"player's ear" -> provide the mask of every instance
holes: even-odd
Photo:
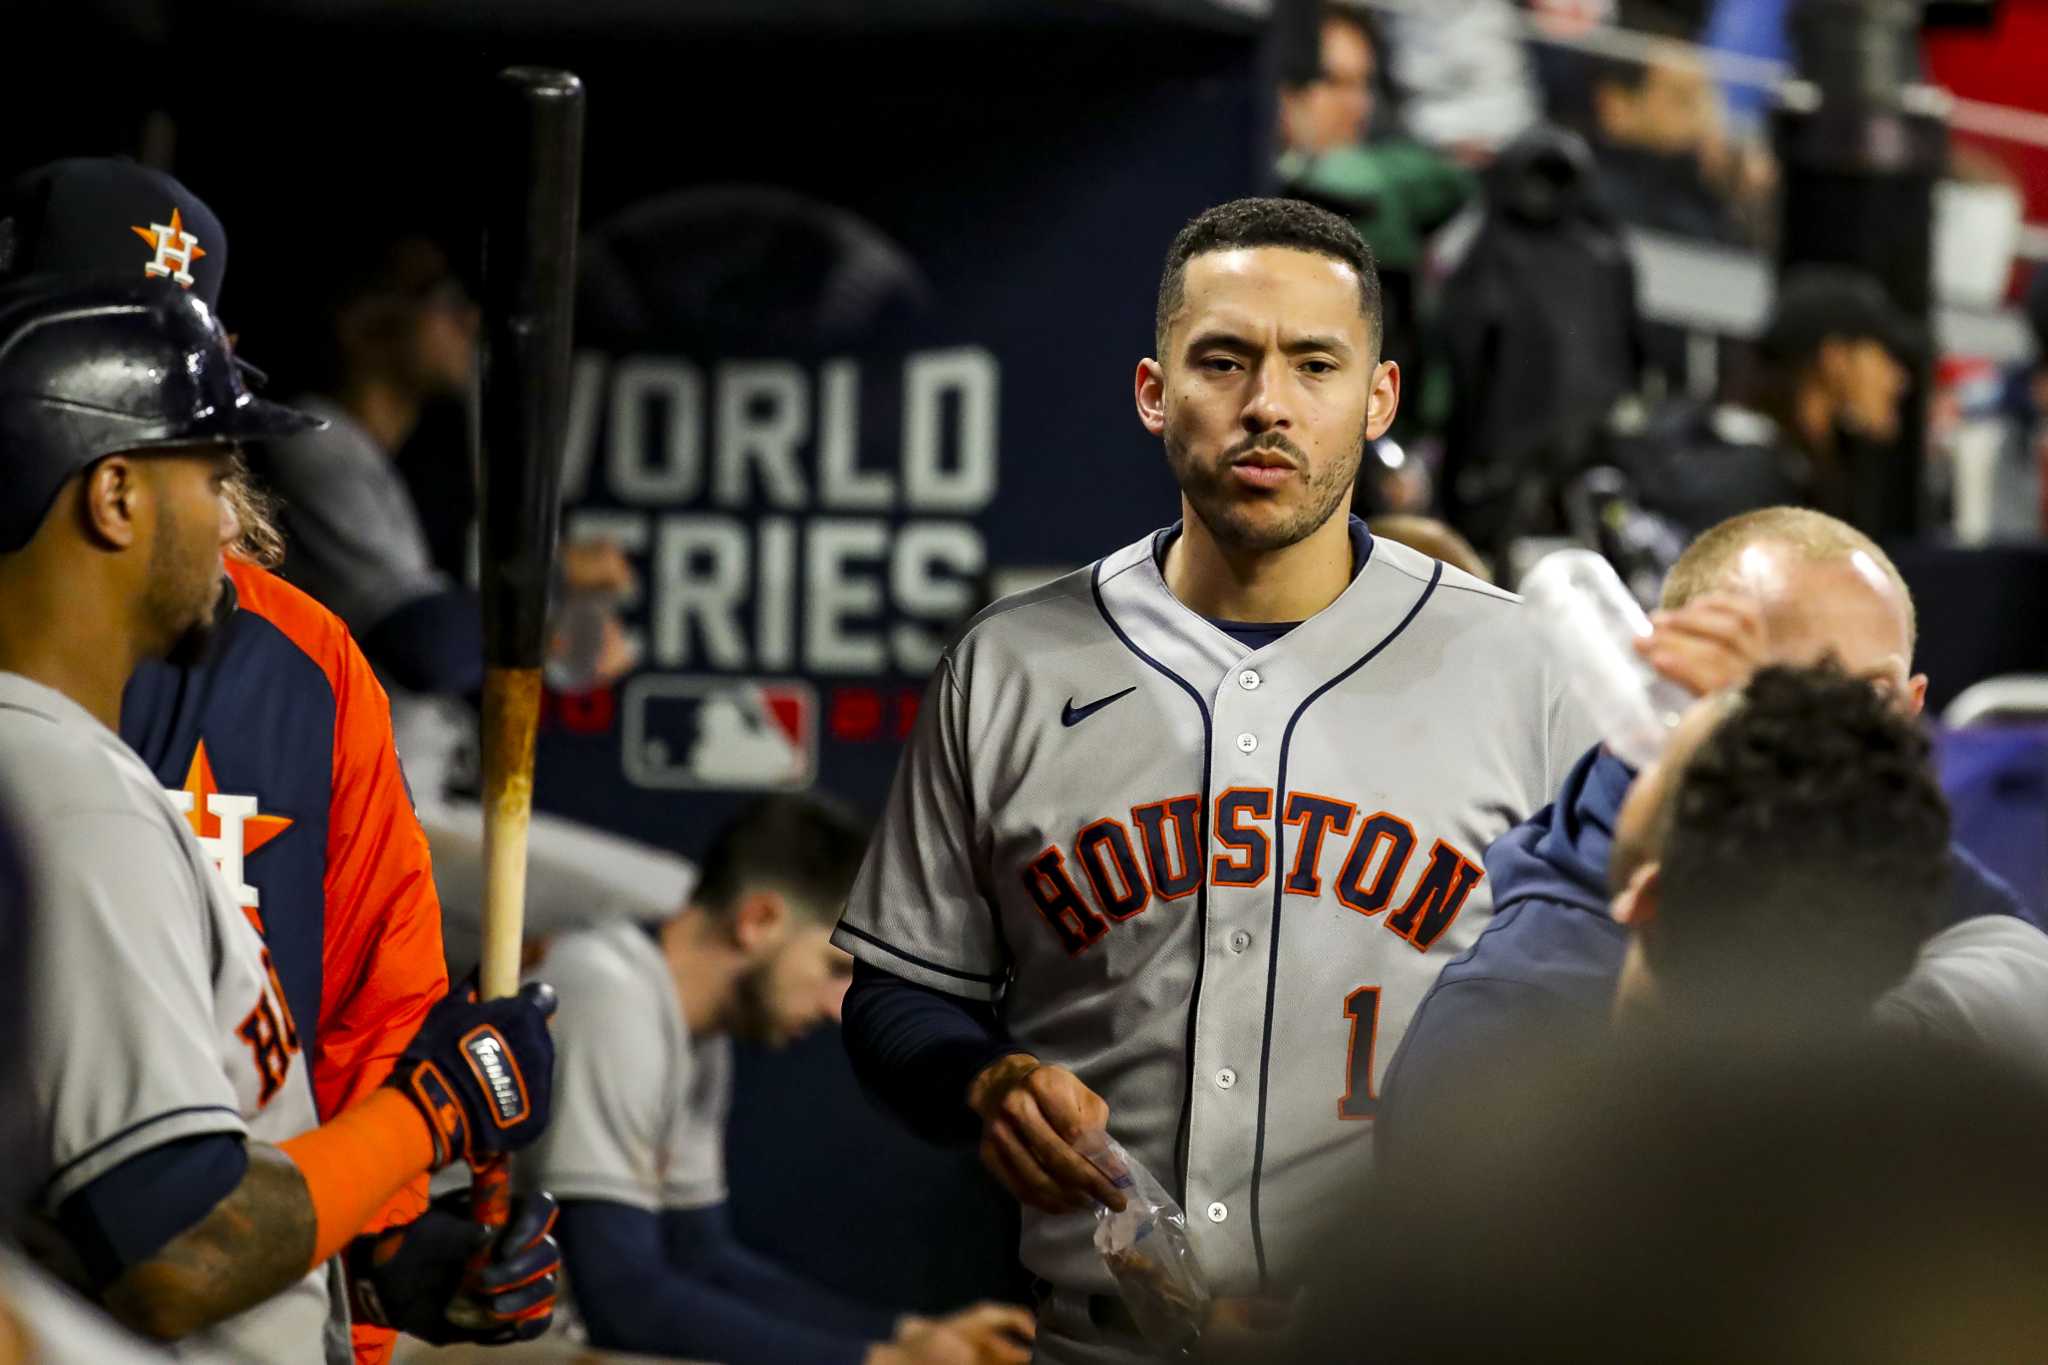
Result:
[[[140,462],[126,455],[115,453],[96,462],[83,473],[79,512],[87,532],[95,542],[108,548],[127,549],[135,543],[138,522],[148,497]]]
[[[1918,719],[1924,708],[1929,678],[1924,674],[1915,674],[1909,680],[1906,687],[1903,704],[1907,717]]]
[[[1628,883],[1613,899],[1611,906],[1612,918],[1633,932],[1645,931],[1655,922],[1659,899],[1661,867],[1657,861],[1648,861],[1635,870]]]
[[[1398,365],[1391,361],[1381,361],[1376,365],[1368,404],[1367,439],[1376,439],[1384,435],[1391,426],[1398,407],[1401,375]]]
[[[742,896],[733,913],[733,929],[736,942],[742,950],[751,953],[773,944],[782,937],[790,921],[791,909],[785,897],[778,891],[764,889],[749,892]]]
[[[1166,416],[1164,406],[1164,369],[1156,359],[1146,358],[1137,367],[1134,384],[1136,408],[1142,424],[1154,436],[1162,435],[1166,426]]]

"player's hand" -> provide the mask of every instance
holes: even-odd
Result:
[[[571,591],[626,595],[637,588],[637,576],[619,543],[608,539],[590,539],[560,544],[558,551],[558,563],[563,586]]]
[[[558,1292],[561,1253],[550,1235],[558,1214],[554,1199],[542,1192],[513,1199],[508,1223],[495,1233],[477,1224],[469,1211],[469,1190],[462,1189],[440,1196],[418,1220],[356,1239],[345,1252],[353,1320],[393,1328],[438,1346],[462,1342],[492,1345],[535,1339],[550,1326]],[[478,1248],[488,1246],[488,1255],[474,1260]]]
[[[1767,662],[1767,631],[1761,609],[1754,597],[1733,593],[1708,593],[1674,610],[1651,613],[1652,635],[1636,642],[1637,651],[1659,673],[1700,696],[1744,683]]]
[[[433,1009],[399,1059],[386,1083],[409,1097],[426,1119],[435,1141],[434,1170],[460,1159],[474,1164],[482,1156],[521,1149],[536,1139],[545,1128],[550,1110],[554,1047],[547,1023],[556,1006],[554,991],[544,984],[532,983],[515,996],[478,1002],[472,985],[458,988]]]
[[[1082,1132],[1107,1127],[1109,1105],[1066,1068],[1041,1064],[1035,1057],[1016,1053],[992,1064],[977,1075],[969,1088],[968,1105],[984,1120],[980,1158],[997,1180],[1023,1203],[1050,1214],[1074,1213],[1099,1203],[1121,1211],[1126,1198],[1072,1143]]]
[[[1030,1359],[1036,1324],[1028,1311],[1010,1305],[983,1303],[941,1319],[905,1318],[894,1340],[871,1349],[863,1365],[1025,1365]]]

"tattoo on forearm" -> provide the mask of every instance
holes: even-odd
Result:
[[[315,1214],[309,1191],[296,1165],[274,1146],[250,1141],[248,1169],[240,1183],[196,1225],[186,1230],[147,1260],[130,1267],[105,1293],[105,1307],[131,1328],[158,1339],[173,1340],[220,1322],[281,1292],[307,1273],[316,1238]]]

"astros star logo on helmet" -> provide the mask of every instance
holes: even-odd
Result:
[[[130,226],[132,230],[155,250],[155,257],[144,266],[147,277],[168,277],[189,290],[196,278],[190,273],[191,264],[208,253],[200,246],[197,237],[185,230],[179,210],[174,206],[168,225],[153,223],[148,226]]]

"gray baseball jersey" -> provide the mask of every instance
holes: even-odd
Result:
[[[1271,643],[1253,651],[1175,599],[1161,572],[1168,531],[1149,536],[1070,576],[988,608],[941,661],[835,941],[862,960],[913,981],[978,1001],[999,998],[1009,1032],[1044,1060],[1070,1068],[1110,1103],[1112,1132],[1183,1198],[1203,1266],[1216,1292],[1237,1295],[1290,1280],[1332,1197],[1355,1189],[1366,1167],[1379,1077],[1427,986],[1479,933],[1491,910],[1481,855],[1491,841],[1553,794],[1567,765],[1595,739],[1511,596],[1389,540],[1366,541],[1363,566],[1336,602]],[[1113,1292],[1082,1219],[1024,1212],[1023,1260],[1062,1289]]]
[[[0,1246],[0,1298],[21,1326],[30,1344],[28,1359],[38,1365],[168,1365],[175,1358],[121,1331],[99,1308],[84,1301],[39,1268],[4,1246]]]
[[[557,1198],[612,1201],[651,1211],[705,1207],[725,1200],[724,1132],[732,1091],[732,1057],[729,1039],[690,1037],[672,974],[658,945],[642,923],[620,920],[564,935],[554,942],[534,976],[555,986],[560,1002],[552,1025],[556,1049],[553,1116],[547,1131],[520,1160],[522,1184],[551,1191]]]
[[[261,938],[148,769],[117,736],[69,698],[18,675],[0,673],[0,771],[6,772],[35,891],[32,1095],[44,1141],[38,1178],[44,1212],[129,1159],[171,1140],[219,1132],[275,1143],[317,1127],[315,1104],[297,1034]],[[346,1330],[328,1266],[311,1272],[287,1291],[179,1344],[179,1357],[197,1360],[347,1360]]]
[[[2048,934],[2013,916],[1988,913],[1953,924],[1923,943],[1912,972],[1877,1003],[1876,1014],[1881,1022],[1918,1028],[1929,1034],[1970,1045],[2035,1075],[2048,1074]]]

